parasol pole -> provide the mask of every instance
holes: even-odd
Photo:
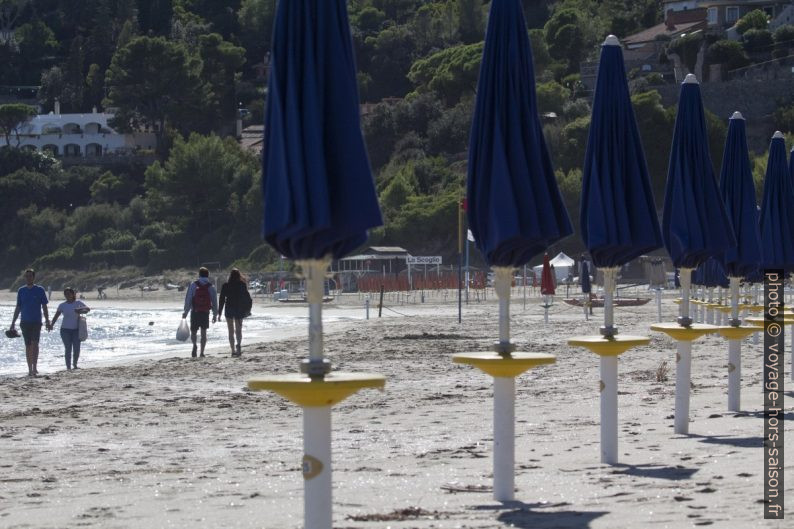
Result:
[[[753,283],[753,304],[756,305],[759,303],[759,287],[758,283]],[[758,346],[760,340],[759,333],[755,333],[753,337],[753,344]]]
[[[708,295],[706,307],[706,323],[710,324],[714,324],[713,296],[714,292],[714,287],[708,287],[707,289]]]
[[[600,371],[601,381],[600,386],[601,440],[601,462],[608,464],[618,464],[618,422],[617,403],[618,399],[617,388],[618,356],[601,355],[600,360]],[[615,289],[618,267],[604,268],[604,315],[605,325],[600,329],[602,336],[610,340],[618,333],[614,325],[614,310],[613,297]]]
[[[514,431],[515,415],[515,377],[494,376],[494,454],[493,465],[494,487],[494,498],[498,501],[512,501],[514,497],[514,473],[515,435]],[[512,267],[494,267],[494,287],[499,300],[499,342],[496,346],[497,352],[504,357],[509,357],[515,348],[510,342],[509,306],[512,275]]]
[[[684,434],[688,433],[690,395],[691,363],[691,350],[692,342],[688,340],[677,340],[676,394],[674,428],[675,433]],[[689,316],[689,294],[693,269],[689,268],[681,268],[680,282],[682,291],[681,314],[678,320],[679,325],[683,327],[690,327],[693,321]]]
[[[331,455],[331,405],[327,406],[303,406],[304,446],[303,468],[304,480],[304,515],[306,528],[332,528],[332,478]],[[306,280],[306,293],[309,306],[309,359],[302,362],[300,370],[314,381],[322,381],[330,370],[330,362],[323,358],[323,328],[322,321],[323,285],[330,259],[297,261]]]
[[[662,286],[657,285],[656,290],[657,317],[659,323],[662,321]]]
[[[728,407],[729,411],[740,411],[741,370],[741,339],[729,339],[728,388]],[[728,322],[731,327],[741,327],[741,322],[739,315],[739,297],[740,277],[736,277],[730,276],[731,314],[731,320]]]

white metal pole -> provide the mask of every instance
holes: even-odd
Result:
[[[729,340],[729,355],[728,378],[728,410],[736,412],[740,411],[741,375],[741,340]]]
[[[728,407],[729,411],[740,411],[741,377],[741,340],[729,340],[728,392]],[[740,326],[741,322],[739,318],[739,300],[740,278],[731,276],[729,279],[730,283],[731,319],[726,323],[736,327]]]
[[[303,465],[304,487],[304,513],[305,529],[332,529],[332,480],[331,457],[331,406],[321,407],[303,407],[304,435],[304,452]]]
[[[600,398],[601,424],[601,463],[615,465],[618,461],[618,422],[617,403],[618,397],[617,382],[618,356],[601,356],[600,363],[601,382],[602,386]]]
[[[707,289],[708,291],[708,296],[706,308],[706,323],[710,324],[714,324],[714,309],[709,305],[713,305],[713,293],[714,289],[711,287]]]
[[[510,501],[514,499],[514,451],[515,435],[514,428],[515,420],[514,415],[515,381],[514,377],[494,377],[494,440],[493,469],[494,483],[493,488],[495,501]]]
[[[677,341],[676,372],[676,388],[674,430],[677,434],[688,434],[690,395],[691,361],[691,341]]]
[[[604,317],[605,323],[603,333],[608,336],[611,336],[615,334],[614,323],[614,308],[613,299],[616,283],[616,278],[618,270],[616,267],[604,269]]]
[[[679,278],[681,286],[681,295],[680,314],[685,323],[689,319],[690,311],[690,292],[692,269],[690,268],[681,268],[680,271]]]
[[[513,269],[509,267],[494,267],[494,286],[499,302],[499,343],[505,346],[509,345],[510,339],[510,329],[509,314],[512,274]]]
[[[323,358],[323,336],[322,313],[323,291],[323,284],[327,267],[327,261],[308,261],[308,270],[304,267],[304,272],[306,275],[306,291],[310,314],[309,335],[310,354],[309,358],[311,362],[322,362]]]
[[[657,287],[656,294],[657,308],[658,318],[658,322],[662,322],[662,296],[661,289]]]
[[[753,285],[753,304],[758,304],[759,300],[759,286],[757,283]],[[760,332],[753,333],[753,344],[758,346],[760,338]]]

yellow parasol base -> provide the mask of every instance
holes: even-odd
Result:
[[[385,377],[378,374],[333,372],[328,374],[322,379],[313,380],[306,375],[300,374],[266,376],[253,378],[248,381],[248,388],[255,391],[272,391],[302,407],[314,407],[331,406],[341,401],[362,389],[369,388],[382,389],[385,385]]]
[[[751,325],[763,328],[764,324],[764,317],[749,317],[744,320]],[[794,314],[783,314],[783,318],[777,317],[777,323],[781,323],[784,325],[790,325],[794,324]]]
[[[677,341],[693,341],[705,335],[717,333],[721,327],[708,324],[693,323],[689,326],[685,327],[677,323],[659,323],[651,325],[651,330],[665,333]]]
[[[471,365],[494,377],[516,377],[528,370],[541,365],[556,363],[556,357],[550,354],[538,353],[512,352],[509,356],[503,356],[495,352],[456,353],[452,358],[454,363]]]
[[[740,327],[725,326],[719,328],[719,335],[729,340],[741,340],[754,333],[760,330],[758,327],[753,326],[747,327],[748,326]]]
[[[720,305],[715,309],[725,314],[731,314],[732,310],[732,307],[728,305]]]
[[[754,313],[763,312],[764,308],[763,305],[755,304],[750,304],[744,303],[739,305],[739,309],[742,310],[747,310],[750,312]]]
[[[651,342],[649,337],[626,335],[619,334],[611,337],[606,337],[601,335],[581,336],[575,337],[568,339],[567,343],[572,346],[583,347],[600,356],[617,356],[634,347],[647,345]]]

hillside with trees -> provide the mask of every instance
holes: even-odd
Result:
[[[258,157],[242,149],[233,137],[236,118],[244,115],[244,125],[262,123],[267,89],[261,66],[266,67],[276,0],[0,0],[0,89],[0,116],[0,211],[5,229],[0,235],[0,277],[12,278],[24,267],[80,269],[132,265],[153,273],[165,268],[190,267],[209,260],[256,269],[278,268],[278,256],[261,242],[261,169]],[[456,252],[457,204],[464,193],[469,130],[489,3],[479,0],[348,0],[357,65],[363,128],[386,226],[373,231],[369,244],[400,245],[413,253],[450,256]],[[658,0],[523,0],[533,50],[539,108],[564,199],[573,219],[578,217],[581,170],[589,124],[591,93],[580,79],[581,62],[596,60],[600,42],[608,32],[623,37],[663,21]],[[90,112],[94,107],[115,112],[114,126],[118,131],[148,129],[157,133],[156,161],[153,165],[67,166],[45,155],[14,149],[14,121],[30,111],[18,103],[37,104],[46,114],[58,99],[63,112]],[[631,78],[634,102],[658,205],[662,203],[667,160],[676,108],[663,106],[652,79]],[[748,62],[748,54],[792,39],[786,29],[767,38],[751,19],[746,25],[743,43],[715,42],[708,47],[709,59],[737,66]],[[727,121],[707,112],[712,158],[718,170]],[[782,104],[776,119],[786,131],[794,130],[793,107]],[[582,245],[576,235],[558,246],[573,253]],[[14,87],[37,87],[29,98],[14,96]]]

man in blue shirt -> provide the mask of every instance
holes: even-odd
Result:
[[[20,324],[26,348],[26,357],[30,376],[38,376],[37,363],[39,351],[39,343],[42,324],[42,310],[48,329],[50,324],[47,306],[48,301],[44,288],[34,284],[35,270],[27,269],[24,275],[27,284],[20,288],[17,295],[17,302],[10,329],[14,331],[17,318],[21,313]]]

